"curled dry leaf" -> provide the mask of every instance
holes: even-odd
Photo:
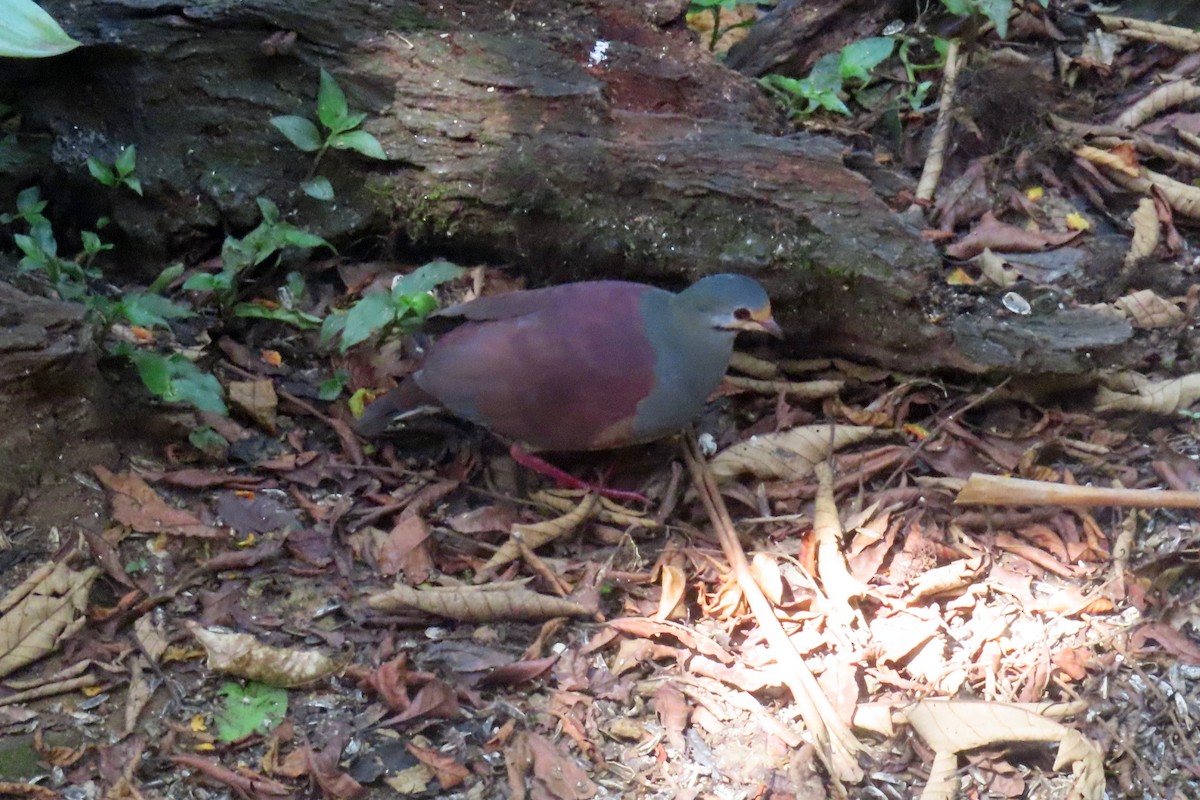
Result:
[[[938,760],[949,760],[952,766],[956,764],[955,754],[965,750],[1014,742],[1059,742],[1059,749],[1055,764],[1056,770],[1070,766],[1075,778],[1066,796],[1072,800],[1100,800],[1104,795],[1104,774],[1103,757],[1099,750],[1079,733],[1026,707],[1015,704],[987,702],[922,700],[899,713],[938,755]],[[930,782],[922,796],[957,797],[958,777],[954,769],[945,778],[949,783],[935,787],[932,769]]]
[[[799,480],[810,474],[815,464],[820,463],[833,451],[862,441],[877,432],[875,428],[860,426],[811,425],[795,428],[785,432],[755,436],[732,446],[717,454],[708,465],[719,479],[732,478],[745,472],[761,479]]]
[[[1126,129],[1133,129],[1165,110],[1188,103],[1200,98],[1200,87],[1189,80],[1179,80],[1164,85],[1156,89],[1128,108],[1114,120],[1114,126]]]
[[[369,596],[366,601],[371,608],[383,611],[395,611],[413,609],[459,621],[474,622],[487,622],[503,620],[540,621],[556,617],[591,616],[593,612],[579,603],[567,599],[544,595],[526,589],[509,586],[499,588],[486,586],[458,587],[444,587],[421,589],[397,584],[389,591]]]
[[[1130,217],[1130,221],[1134,229],[1130,249],[1126,254],[1124,262],[1126,267],[1131,267],[1142,259],[1151,255],[1159,244],[1161,227],[1153,198],[1145,197],[1140,200],[1137,207]]]
[[[345,665],[317,652],[269,646],[261,643],[252,635],[210,631],[197,623],[188,621],[185,625],[206,650],[208,667],[215,671],[240,677],[277,687],[289,688],[313,682],[340,671]]]
[[[525,546],[533,550],[573,531],[591,516],[598,502],[598,495],[588,494],[580,502],[576,508],[562,516],[536,524],[515,524],[512,528],[512,538],[499,548],[482,568],[481,573],[490,573],[520,556],[521,548],[518,537],[522,540]]]
[[[1138,170],[1136,175],[1131,175],[1127,169],[1119,170],[1111,167],[1106,163],[1102,163],[1106,175],[1126,189],[1149,195],[1154,188],[1159,189],[1170,207],[1177,212],[1192,218],[1200,218],[1200,188],[1173,179],[1163,174],[1146,169]],[[1094,160],[1081,151],[1093,151],[1103,153],[1095,148],[1084,147],[1075,152],[1090,160]]]
[[[1160,43],[1185,52],[1193,52],[1200,49],[1200,33],[1191,29],[1157,22],[1129,17],[1109,15],[1096,15],[1106,30],[1116,33],[1126,38]]]
[[[1106,386],[1099,387],[1095,402],[1095,410],[1099,412],[1122,411],[1138,411],[1161,414],[1172,414],[1190,405],[1200,398],[1200,372],[1169,380],[1153,381],[1135,373],[1122,373],[1128,379],[1133,391],[1118,391]]]
[[[662,527],[661,523],[642,512],[630,509],[609,498],[601,497],[594,514],[594,519],[614,525],[623,526],[653,528]],[[541,490],[530,496],[530,500],[560,511],[567,512],[576,507],[579,499],[585,495],[577,490]]]
[[[986,249],[990,249],[1007,252],[1039,252],[1066,244],[1079,236],[1079,231],[1058,232],[1054,231],[1035,232],[1001,221],[988,211],[963,239],[946,247],[946,254],[952,258],[968,259],[980,254]]]
[[[101,570],[95,566],[79,572],[60,562],[44,564],[0,601],[0,677],[7,675],[55,651],[87,622],[84,616],[90,586]]]
[[[1001,288],[1009,288],[1017,283],[1020,276],[1016,269],[1008,266],[1004,258],[996,254],[990,249],[986,249],[973,260],[980,268],[982,275],[992,283]]]
[[[682,568],[675,564],[666,563],[660,565],[659,574],[659,579],[661,583],[661,592],[658,609],[652,618],[660,621],[682,616],[682,605],[687,587],[687,578]]]
[[[1185,312],[1178,305],[1156,294],[1153,290],[1143,289],[1120,298],[1114,302],[1113,306],[1127,316],[1135,327],[1146,329],[1173,327],[1184,320]]]

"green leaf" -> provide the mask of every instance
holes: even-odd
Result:
[[[116,184],[116,177],[111,168],[107,165],[93,157],[88,157],[86,162],[89,171],[94,178],[102,184],[113,188]]]
[[[159,294],[134,292],[123,295],[113,311],[133,326],[169,328],[168,320],[197,316],[191,308],[175,302]]]
[[[809,94],[814,94],[822,92],[837,92],[841,90],[843,82],[841,75],[841,53],[841,51],[825,54],[816,62],[806,79],[810,87]]]
[[[1012,0],[975,0],[981,12],[995,25],[997,33],[1002,39],[1006,37],[1007,33],[1009,16],[1012,9]]]
[[[125,178],[133,173],[136,167],[136,147],[134,144],[123,147],[114,164],[114,167],[117,173],[121,178]]]
[[[126,348],[117,352],[128,357],[134,364],[145,387],[154,395],[160,397],[164,396],[169,390],[171,378],[171,370],[167,357],[157,353]]]
[[[897,41],[890,37],[871,37],[851,43],[842,49],[839,58],[839,73],[842,80],[856,79],[865,83],[870,79],[870,72],[892,54]]]
[[[267,733],[281,722],[287,713],[288,701],[286,690],[249,680],[244,687],[232,682],[223,685],[220,692],[225,698],[223,706],[214,716],[218,739],[225,742],[237,741],[255,733]]]
[[[280,212],[278,206],[268,198],[264,197],[256,197],[256,203],[259,209],[264,222],[271,224],[279,223],[280,218]]]
[[[337,371],[334,375],[322,381],[318,387],[318,398],[324,401],[329,402],[337,399],[341,394],[349,381],[349,374],[344,371]]]
[[[337,149],[349,149],[371,158],[382,160],[386,160],[387,156],[377,139],[372,135],[363,130],[335,134],[329,138],[329,145]]]
[[[26,218],[40,214],[46,207],[47,201],[41,200],[39,187],[33,186],[21,191],[17,197],[17,207],[20,215]]]
[[[301,187],[305,194],[315,199],[326,202],[334,199],[334,190],[329,180],[321,175],[301,182]]]
[[[208,426],[204,426],[194,430],[189,434],[188,439],[193,446],[202,451],[210,451],[219,452],[228,447],[229,442],[214,429]]]
[[[348,314],[342,311],[334,311],[327,315],[321,327],[319,338],[319,344],[323,347],[329,347],[332,342],[339,336],[344,329]]]
[[[307,118],[291,115],[271,117],[270,123],[282,133],[295,147],[305,152],[313,152],[320,149],[322,145],[322,137],[315,124]]]
[[[313,330],[319,328],[322,322],[321,318],[298,310],[280,307],[276,308],[270,308],[254,303],[242,303],[235,306],[233,310],[235,316],[243,318],[255,318],[272,320],[291,325],[302,330]]]
[[[344,93],[333,77],[323,67],[320,71],[320,78],[317,102],[318,119],[329,129],[337,131],[338,125],[343,123],[348,115],[348,106]]]
[[[973,0],[942,0],[944,7],[952,14],[960,17],[969,15],[973,8]]]
[[[212,375],[201,370],[182,355],[174,355],[168,358],[171,379],[167,390],[161,397],[166,402],[188,404],[199,410],[228,415],[223,399],[223,390],[218,380]]]
[[[331,126],[331,132],[335,134],[341,133],[352,130],[357,127],[366,119],[367,115],[364,111],[360,112],[347,115],[347,116],[336,121],[336,125]]]
[[[85,255],[93,256],[101,252],[113,249],[113,245],[104,243],[96,232],[85,230],[81,232],[81,240]]]
[[[277,230],[279,241],[283,244],[304,248],[328,247],[332,251],[334,247],[321,237],[287,224],[281,224]]]
[[[181,276],[185,269],[182,263],[177,262],[163,269],[156,278],[152,284],[148,287],[147,291],[153,293],[158,293],[162,291]]]
[[[128,188],[139,196],[143,196],[143,191],[140,179],[133,177],[129,177],[121,179],[121,183],[128,187]]]
[[[425,294],[442,284],[459,277],[465,273],[464,269],[450,262],[440,260],[427,263],[413,272],[396,281],[392,286],[391,295],[394,299]]]
[[[216,291],[219,287],[216,275],[208,273],[197,273],[190,276],[184,283],[182,289],[189,291]]]
[[[70,37],[52,17],[31,0],[0,0],[0,17],[4,22],[0,27],[0,56],[19,58],[38,58],[59,55],[78,47],[81,43]]]
[[[367,339],[393,321],[396,315],[395,308],[389,295],[383,291],[364,296],[348,311],[341,335],[341,350],[344,352],[353,346]]]

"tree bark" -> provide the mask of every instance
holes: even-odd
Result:
[[[67,205],[77,221],[108,212],[119,226],[118,255],[156,272],[168,258],[212,253],[224,230],[246,230],[258,221],[254,197],[268,196],[289,212],[289,220],[333,240],[345,251],[377,254],[381,239],[466,261],[508,260],[538,283],[601,276],[633,278],[680,285],[705,272],[737,270],[762,278],[775,300],[782,323],[805,353],[844,353],[903,368],[987,368],[957,347],[950,328],[926,310],[925,290],[940,279],[937,252],[878,199],[867,180],[842,164],[843,146],[822,137],[783,134],[775,111],[752,81],[716,62],[681,24],[682,2],[468,0],[438,4],[255,0],[182,6],[145,0],[46,0],[43,6],[86,46],[54,60],[0,64],[0,86],[18,98],[24,142],[42,143],[43,153],[9,190],[37,179],[57,209]],[[338,196],[328,204],[306,197],[298,186],[313,164],[268,123],[279,113],[314,117],[318,66],[331,70],[389,157],[380,163],[347,151],[330,151],[317,171],[331,180]],[[99,191],[84,167],[89,154],[111,163],[126,144],[137,144],[144,199],[125,191]]]

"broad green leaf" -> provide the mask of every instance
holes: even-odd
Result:
[[[329,141],[330,146],[339,149],[349,149],[371,158],[382,160],[386,160],[387,156],[377,139],[372,135],[363,130],[334,134]]]
[[[286,690],[249,680],[244,687],[232,682],[224,684],[220,690],[225,699],[222,708],[216,713],[214,718],[217,728],[217,737],[223,742],[234,742],[255,733],[267,733],[279,724],[287,713],[288,698]]]
[[[272,224],[279,222],[280,218],[280,212],[277,205],[267,197],[257,197],[256,202],[264,222]]]
[[[197,273],[190,276],[184,283],[182,289],[189,291],[214,291],[218,289],[217,280],[217,276],[209,273]]]
[[[182,263],[177,262],[163,269],[156,278],[152,284],[148,287],[147,291],[153,293],[158,293],[162,291],[181,276],[185,269]]]
[[[341,348],[343,352],[368,338],[393,321],[395,317],[395,309],[390,296],[382,291],[364,296],[347,312],[344,326],[341,332]]]
[[[328,402],[335,400],[340,396],[349,381],[349,374],[344,371],[337,371],[334,375],[320,382],[318,389],[318,395],[319,399]]]
[[[223,390],[218,380],[212,375],[201,370],[193,363],[181,355],[172,355],[168,360],[171,376],[167,392],[162,395],[163,401],[185,403],[201,410],[227,415],[228,412],[223,400]]]
[[[348,106],[344,93],[333,77],[323,67],[320,71],[320,78],[317,102],[318,120],[328,128],[332,130],[337,130],[339,124],[343,124],[348,115]]]
[[[997,33],[1002,39],[1006,38],[1008,26],[1009,15],[1012,9],[1012,0],[975,0],[981,12],[995,25]]]
[[[134,364],[144,385],[155,396],[162,397],[169,389],[171,377],[171,372],[167,357],[157,353],[126,348],[119,352],[127,356]]]
[[[111,168],[107,165],[93,157],[87,157],[87,167],[90,173],[97,181],[106,186],[112,187],[116,185],[116,177]]]
[[[319,328],[322,323],[321,318],[295,309],[283,308],[269,308],[253,303],[242,303],[235,306],[233,310],[235,316],[243,318],[256,318],[272,320],[288,324],[303,330],[313,330]]]
[[[322,347],[328,347],[341,333],[344,329],[346,322],[348,316],[346,312],[334,311],[327,315],[321,327],[319,338],[319,342]]]
[[[326,202],[335,198],[334,190],[329,180],[321,175],[301,182],[301,187],[305,194],[315,199]]]
[[[195,311],[158,294],[134,292],[125,294],[117,304],[115,311],[132,326],[169,328],[169,320],[195,316]]]
[[[281,224],[278,229],[279,241],[283,244],[304,248],[328,247],[332,251],[334,247],[321,237],[287,224]]]
[[[446,261],[434,261],[426,264],[395,282],[392,287],[391,294],[393,298],[410,297],[425,294],[440,285],[463,275],[466,270],[454,264]]]
[[[127,177],[132,174],[136,167],[136,147],[134,144],[123,147],[114,164],[114,167],[118,175],[123,178]]]
[[[218,451],[223,450],[228,446],[229,442],[211,427],[207,426],[203,426],[194,430],[189,434],[188,439],[191,444],[198,449],[203,451],[210,450]]]
[[[82,44],[69,36],[52,17],[31,0],[0,0],[0,44],[0,56],[19,58],[39,58],[58,55],[72,50]]]
[[[967,16],[971,11],[973,7],[973,0],[941,0],[944,7],[952,14],[958,16]]]
[[[331,132],[335,134],[349,131],[357,127],[366,119],[367,115],[365,112],[357,112],[346,116],[336,121],[336,125],[331,126]]]
[[[320,149],[322,145],[322,137],[315,124],[307,118],[291,115],[271,117],[270,123],[280,131],[295,147],[305,152],[313,152]]]
[[[869,80],[871,71],[891,55],[895,46],[895,39],[888,37],[871,37],[851,43],[842,49],[839,60],[839,73],[843,81],[853,79],[865,82]]]
[[[122,178],[122,183],[139,196],[143,196],[143,191],[140,179],[135,177]]]

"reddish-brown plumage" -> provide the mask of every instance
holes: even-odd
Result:
[[[550,450],[590,450],[630,441],[637,404],[650,393],[654,380],[654,352],[644,332],[639,302],[650,287],[624,282],[596,282],[588,284],[569,284],[531,292],[503,295],[445,310],[437,316],[464,317],[469,320],[438,339],[415,378],[419,386],[458,415],[493,429],[504,436]]]

